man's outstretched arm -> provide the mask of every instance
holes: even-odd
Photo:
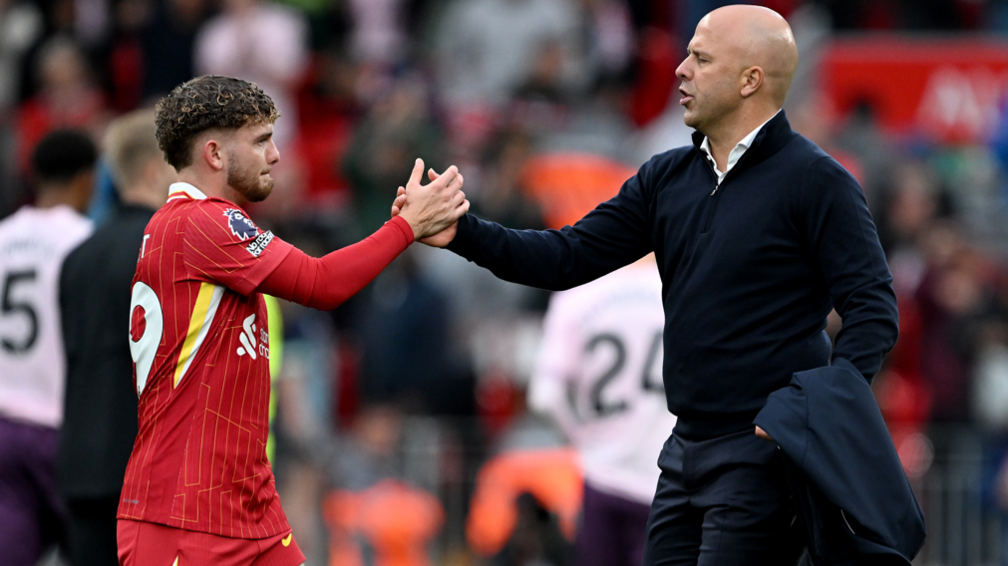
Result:
[[[645,165],[640,172],[626,181],[616,196],[601,204],[574,225],[557,230],[512,230],[491,222],[482,221],[471,215],[465,215],[445,230],[421,241],[431,246],[444,247],[489,270],[502,280],[552,290],[564,290],[586,283],[634,261],[654,250],[650,231],[651,215],[644,192]],[[392,209],[393,216],[399,213],[399,207],[411,201],[413,197],[410,191],[401,187]],[[438,176],[431,171],[430,178],[434,180]]]
[[[388,222],[372,235],[357,243],[333,252],[319,259],[313,258],[296,249],[292,249],[282,262],[257,286],[257,291],[321,310],[331,310],[361,290],[416,239],[436,234],[453,224],[468,210],[469,204],[461,190],[463,179],[454,166],[425,186],[420,185],[424,162],[417,159],[409,185],[415,196],[398,217]]]

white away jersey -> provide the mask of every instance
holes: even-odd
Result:
[[[65,358],[59,308],[59,275],[65,256],[90,235],[93,223],[68,206],[63,205],[44,209],[25,206],[0,223],[0,417],[56,428],[61,425],[65,382]]]
[[[662,334],[664,323],[660,278],[654,263],[632,265],[583,286],[553,295],[544,321],[544,334],[537,365],[529,389],[530,404],[536,410],[551,414],[581,454],[586,479],[595,488],[644,503],[651,503],[660,471],[657,466],[658,456],[675,423],[675,417],[668,412],[662,382]]]

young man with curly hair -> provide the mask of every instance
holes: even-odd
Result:
[[[456,221],[468,209],[457,168],[451,167],[429,185],[420,185],[423,161],[417,160],[408,184],[411,204],[367,239],[316,260],[256,226],[240,206],[266,199],[274,185],[269,173],[280,157],[271,137],[278,114],[272,100],[254,84],[228,77],[205,76],[183,83],[157,104],[157,139],[167,161],[178,171],[178,182],[171,185],[168,202],[155,214],[145,231],[132,288],[130,342],[139,407],[139,431],[125,476],[118,514],[119,559],[124,566],[156,564],[182,566],[212,564],[268,566],[295,566],[305,562],[281,508],[265,449],[268,427],[270,339],[263,293],[324,310],[332,309],[360,290],[414,240],[435,234]]]

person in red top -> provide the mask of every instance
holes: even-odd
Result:
[[[320,309],[332,309],[365,286],[413,241],[436,233],[455,222],[470,206],[460,189],[464,180],[453,165],[427,185],[420,184],[424,164],[418,159],[408,184],[411,197],[406,209],[365,240],[315,260],[255,225],[240,205],[265,200],[274,185],[269,173],[280,157],[272,140],[273,124],[279,116],[271,99],[254,84],[228,77],[203,76],[180,85],[156,105],[157,141],[180,181],[171,186],[168,202],[155,214],[145,230],[132,287],[130,341],[139,406],[139,431],[126,471],[118,513],[119,560],[123,566],[146,565],[182,566],[212,564],[270,566],[294,566],[304,562],[281,507],[265,449],[268,429],[270,339],[263,293]]]

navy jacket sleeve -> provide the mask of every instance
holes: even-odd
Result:
[[[855,179],[833,159],[827,156],[816,161],[806,172],[802,194],[800,218],[805,222],[804,228],[809,250],[818,265],[836,310],[842,320],[842,326],[835,340],[832,359],[845,359],[852,363],[869,382],[878,371],[885,355],[894,346],[898,332],[898,316],[896,298],[892,285],[892,279],[863,192]]]
[[[650,224],[649,199],[645,190],[648,164],[645,164],[637,174],[626,181],[616,196],[601,204],[572,226],[566,226],[559,230],[514,230],[467,215],[459,220],[457,234],[448,249],[490,271],[503,280],[550,290],[564,290],[589,282],[636,260],[653,250],[649,229]]]

